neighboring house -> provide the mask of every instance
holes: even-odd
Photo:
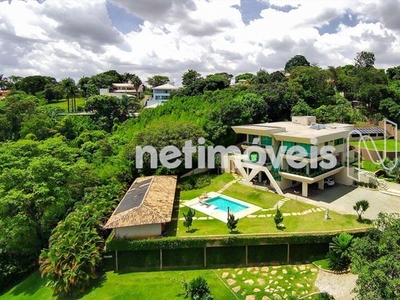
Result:
[[[123,94],[128,95],[136,95],[136,90],[133,84],[129,81],[127,82],[129,83],[113,83],[111,89],[103,88],[105,89],[100,89],[100,95],[104,95],[115,96],[119,98],[121,98]],[[141,87],[143,91],[143,86],[139,87],[138,92],[140,92]]]
[[[152,99],[149,100],[146,105],[147,108],[155,107],[159,105],[164,103],[169,100],[171,91],[174,90],[178,89],[178,88],[170,84],[164,84],[160,86],[158,86],[153,88],[153,95]]]
[[[9,90],[0,90],[0,99],[2,99],[6,97],[11,91]]]
[[[257,182],[269,185],[276,190],[278,194],[283,194],[282,190],[301,184],[301,192],[303,196],[308,196],[308,188],[310,184],[317,184],[319,189],[324,189],[325,180],[329,177],[333,177],[336,182],[349,185],[353,183],[347,176],[346,161],[354,161],[354,150],[347,152],[347,138],[354,125],[348,124],[317,124],[315,116],[305,116],[297,117],[293,116],[291,122],[277,122],[236,126],[231,127],[238,134],[244,134],[247,138],[241,147],[245,150],[252,145],[261,147],[266,153],[266,162],[262,167],[252,162],[258,161],[258,154],[249,150],[248,158],[242,155],[229,155],[229,167],[224,171],[229,172],[233,171],[241,173],[248,182]],[[323,146],[334,146],[333,154],[337,162],[334,166],[327,168],[321,167],[321,162],[325,159],[320,153]],[[296,153],[290,153],[289,149],[294,146],[300,146],[307,152],[303,159],[306,163],[304,167],[296,167],[292,162],[300,162],[299,158]],[[274,158],[269,153],[277,157],[281,156],[280,163],[273,165]],[[270,152],[266,152],[268,147]]]
[[[172,214],[176,191],[177,180],[177,176],[150,176],[137,178],[132,184],[104,227],[106,229],[114,229],[115,237],[120,238],[148,237],[155,236],[161,236],[165,229],[166,223],[170,222],[172,218]]]

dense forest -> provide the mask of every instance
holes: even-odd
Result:
[[[147,159],[142,170],[135,167],[135,146],[153,145],[157,150],[169,144],[182,148],[186,140],[196,141],[203,136],[208,144],[228,145],[236,143],[237,139],[230,126],[258,122],[289,120],[291,115],[316,115],[318,122],[337,122],[356,123],[371,122],[385,118],[400,123],[400,66],[382,70],[374,67],[375,59],[373,52],[357,53],[354,64],[324,69],[310,64],[304,56],[296,55],[287,62],[283,70],[270,73],[263,69],[255,73],[241,74],[235,77],[227,73],[217,73],[203,77],[193,69],[181,75],[183,87],[174,92],[170,101],[154,109],[141,109],[139,104],[143,94],[118,98],[98,94],[100,88],[110,88],[112,83],[131,81],[137,87],[143,83],[137,75],[128,73],[120,74],[113,70],[81,79],[76,83],[71,77],[58,81],[54,78],[39,75],[22,78],[17,76],[0,77],[0,89],[12,90],[0,103],[0,238],[0,286],[11,284],[23,274],[38,267],[52,281],[56,292],[70,294],[83,290],[96,273],[101,261],[101,255],[107,233],[102,230],[103,223],[108,218],[127,186],[138,176],[154,174],[181,174],[187,170],[180,168],[171,170],[161,167],[152,170]],[[66,98],[69,112],[82,111],[94,112],[91,116],[69,115],[49,104],[56,103]],[[168,76],[155,75],[146,81],[151,87],[168,81]],[[85,106],[77,105],[76,98],[85,98]],[[133,112],[138,112],[139,116],[131,118]]]

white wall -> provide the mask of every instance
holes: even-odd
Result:
[[[156,236],[161,235],[161,228],[162,230],[161,224],[150,224],[148,225],[141,225],[128,227],[116,228],[115,231],[115,236],[121,238],[126,238],[135,237],[142,236],[140,237],[149,236]]]

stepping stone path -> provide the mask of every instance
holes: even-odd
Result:
[[[239,286],[235,286],[237,287],[232,288],[233,292],[238,293],[236,292],[240,291],[241,287]]]
[[[256,267],[238,268],[228,271],[220,270],[220,277],[226,285],[241,299],[265,300],[272,299],[287,299],[291,296],[307,296],[313,289],[314,280],[318,271],[313,265],[297,265],[295,266],[268,266]],[[304,274],[301,276],[294,276],[294,271],[298,274]],[[270,279],[266,279],[267,275]],[[288,274],[291,274],[290,279]]]
[[[319,208],[313,208],[306,210],[302,212],[290,212],[292,213],[282,212],[283,216],[297,216],[304,215],[312,213],[316,213],[325,211],[326,210],[321,208],[317,207]],[[271,211],[276,211],[277,207],[282,207],[282,205],[287,201],[292,199],[288,198],[285,198],[279,201],[278,201],[276,205],[272,208],[265,209],[261,209],[262,212]],[[251,215],[245,216],[248,218],[269,218],[274,216],[276,214],[260,214],[258,215]]]

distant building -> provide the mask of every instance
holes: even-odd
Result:
[[[6,97],[10,92],[10,90],[0,90],[0,99],[2,99]]]
[[[136,90],[133,84],[129,81],[127,82],[129,83],[114,83],[113,82],[111,90],[106,88],[100,89],[100,95],[105,95],[114,96],[120,98],[125,94],[126,95],[135,95],[137,91]]]
[[[177,90],[178,88],[173,85],[169,84],[164,84],[153,88],[153,97],[147,102],[146,107],[149,108],[155,107],[159,105],[164,103],[169,100],[171,91],[173,90]]]

